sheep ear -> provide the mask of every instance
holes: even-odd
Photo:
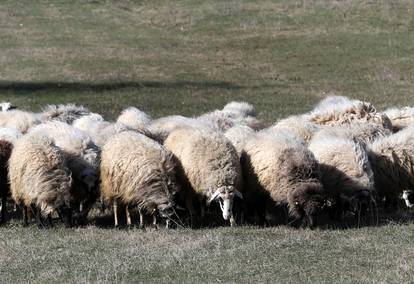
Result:
[[[220,193],[220,191],[218,188],[213,194],[210,199],[208,203],[210,203],[218,197]]]
[[[241,192],[237,190],[234,190],[235,195],[241,199],[243,199],[243,196]]]

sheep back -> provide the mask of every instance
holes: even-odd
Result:
[[[29,134],[19,140],[15,145],[9,160],[9,173],[10,187],[13,200],[18,204],[22,204],[26,206],[35,205],[46,215],[51,213],[55,209],[61,207],[69,207],[72,201],[71,190],[72,181],[70,172],[67,166],[63,155],[59,148],[54,145],[53,141],[44,136],[31,135]]]

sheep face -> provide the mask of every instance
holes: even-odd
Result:
[[[218,200],[220,207],[222,211],[223,219],[226,220],[230,220],[233,214],[232,215],[233,201],[235,196],[242,198],[242,197],[241,193],[232,186],[223,186],[216,190],[212,196],[210,200],[210,202],[214,200]]]
[[[413,208],[414,206],[414,191],[412,190],[404,190],[402,196],[403,200],[404,200],[407,207],[409,208]]]
[[[326,204],[326,197],[323,188],[321,184],[317,182],[307,182],[309,183],[304,183],[298,186],[294,193],[290,198],[289,207],[291,213],[295,218],[303,220],[305,225],[312,227],[314,226],[315,218],[318,213],[322,211]]]

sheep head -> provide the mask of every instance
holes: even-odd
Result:
[[[210,203],[214,200],[218,200],[220,207],[221,208],[224,220],[229,220],[232,216],[232,210],[234,197],[236,196],[242,199],[243,198],[241,193],[233,186],[223,186],[219,188],[212,194],[212,195],[208,203]]]
[[[414,191],[412,190],[404,190],[402,195],[402,199],[404,200],[407,207],[409,208],[413,208],[414,206]]]
[[[317,214],[322,211],[327,204],[327,201],[323,187],[320,183],[315,181],[316,182],[304,182],[297,186],[296,188],[288,198],[289,204],[289,208],[290,212],[295,218],[303,220],[305,225],[312,227],[314,226],[314,220]]]

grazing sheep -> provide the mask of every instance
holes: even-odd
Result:
[[[394,132],[396,132],[402,130],[402,129],[414,124],[414,107],[405,107],[401,108],[390,108],[384,111],[383,113],[387,116],[388,116],[392,124],[393,133]]]
[[[229,129],[225,132],[225,136],[231,141],[240,157],[242,153],[244,145],[249,138],[255,135],[255,131],[251,128],[247,126],[243,125],[238,125]]]
[[[211,128],[217,131],[223,132],[234,126],[239,125],[245,125],[250,127],[255,130],[259,130],[265,127],[263,122],[258,119],[254,116],[246,116],[246,113],[250,113],[242,109],[235,111],[234,108],[227,108],[227,110],[216,110],[202,115],[196,118],[203,123],[210,125]]]
[[[0,105],[0,107],[3,112],[12,110],[18,108],[14,106],[9,102],[1,102]]]
[[[245,199],[248,204],[250,203],[249,207],[255,207],[262,211],[266,207],[267,212],[272,211],[275,207],[281,207],[288,206],[289,214],[297,220],[302,220],[304,225],[313,226],[316,215],[323,207],[325,199],[325,192],[319,180],[320,171],[319,166],[313,154],[307,148],[303,140],[284,130],[280,130],[277,132],[259,132],[245,144],[242,160],[243,172],[245,176]],[[269,197],[272,202],[269,202]]]
[[[321,174],[321,180],[327,195],[334,200],[332,211],[335,217],[340,217],[348,210],[356,212],[362,206],[367,210],[375,205],[374,196],[374,177],[372,169],[368,159],[368,156],[365,145],[357,140],[353,140],[345,138],[326,135],[318,135],[311,140],[309,147],[320,164]]]
[[[203,128],[212,129],[212,127],[208,122],[198,120],[194,118],[190,118],[178,115],[174,115],[170,116],[162,117],[152,121],[149,127],[149,131],[155,136],[157,141],[164,142],[170,133],[176,129],[184,127],[188,127]]]
[[[404,190],[410,190],[414,189],[414,149],[413,145],[414,137],[414,126],[410,126],[392,135],[380,138],[374,141],[369,147],[369,158],[374,172],[375,188],[381,201],[385,199],[389,205],[395,206],[398,199]]]
[[[313,111],[308,114],[309,121],[321,125],[334,125],[349,124],[356,121],[377,123],[388,129],[392,130],[391,120],[384,114],[378,113],[372,104],[357,100],[351,100],[345,97],[328,97],[320,102],[314,109]]]
[[[414,191],[412,190],[404,190],[403,193],[402,197],[405,202],[406,206],[409,208],[413,208],[414,206]]]
[[[240,191],[241,185],[241,171],[239,158],[235,149],[231,143],[223,134],[206,129],[192,128],[188,127],[174,130],[165,141],[164,146],[173,153],[179,162],[179,175],[181,184],[185,186],[185,201],[192,218],[195,212],[192,202],[194,197],[198,197],[201,205],[201,217],[204,217],[203,204],[206,200],[208,205],[214,200],[218,200],[221,208],[224,220],[230,220],[231,226],[235,223],[232,210],[234,196],[242,197]]]
[[[115,226],[118,226],[117,209],[119,204],[126,206],[127,225],[131,225],[131,221],[128,206],[138,206],[140,217],[140,226],[143,226],[143,218],[142,211],[154,215],[157,210],[162,217],[170,218],[174,211],[174,202],[173,198],[179,188],[176,183],[175,172],[175,164],[172,154],[167,151],[164,147],[153,140],[141,134],[131,131],[127,131],[115,135],[111,137],[102,149],[101,176],[101,192],[103,200],[113,205],[115,221]]]
[[[370,143],[379,138],[387,136],[393,134],[390,130],[385,128],[381,125],[373,123],[354,122],[354,123],[347,125],[339,125],[327,126],[322,128],[314,135],[314,139],[317,140],[321,137],[333,137],[347,139],[356,139],[365,144],[366,145]]]
[[[246,102],[240,102],[234,101],[227,104],[223,107],[223,111],[237,113],[241,115],[239,116],[246,117],[256,117],[257,115],[254,106]]]
[[[42,124],[32,128],[29,134],[41,135],[46,136],[53,141],[56,146],[60,148],[64,155],[68,166],[71,171],[74,180],[73,182],[73,186],[79,189],[79,192],[83,192],[83,196],[79,198],[82,202],[80,205],[82,208],[79,218],[86,218],[88,212],[98,196],[99,163],[100,153],[99,148],[95,145],[90,137],[84,132],[66,123],[56,121]]]
[[[8,175],[8,163],[13,147],[12,143],[9,142],[4,140],[0,140],[0,196],[1,200],[0,223],[1,224],[5,222],[6,208],[7,198],[9,194],[10,188],[9,190]]]
[[[4,140],[9,142],[13,144],[19,139],[22,137],[22,133],[17,129],[13,128],[10,128],[0,127],[0,140]]]
[[[134,130],[140,131],[147,128],[151,121],[151,117],[144,112],[134,107],[130,107],[126,109],[122,111],[122,112],[118,117],[116,122],[121,123]]]
[[[103,117],[98,114],[93,113],[89,115],[84,116],[74,121],[73,125],[74,127],[83,131],[89,134],[92,138],[94,142],[97,146],[102,147],[110,137],[118,133],[125,131],[130,130],[128,127],[120,123],[111,123],[103,119]]]
[[[49,105],[45,108],[43,109],[42,116],[45,121],[49,121],[49,120],[65,122],[65,123],[72,124],[74,120],[75,120],[83,116],[90,114],[90,111],[86,108],[82,106],[77,106],[74,104],[68,104],[64,105],[60,104],[62,105]]]
[[[256,113],[253,106],[244,102],[231,102],[224,107],[223,110],[217,110],[192,118],[179,115],[166,116],[155,120],[150,124],[149,129],[156,139],[158,141],[163,142],[173,130],[180,128],[187,127],[202,128],[220,132],[224,132],[235,126],[242,125],[247,126],[255,130],[259,130],[264,128],[264,123],[255,117]]]
[[[24,134],[32,127],[43,122],[40,114],[19,110],[11,110],[4,112],[0,112],[0,127],[12,128],[17,129]]]
[[[70,171],[66,164],[64,156],[58,147],[54,145],[53,141],[45,136],[41,136],[28,134],[18,140],[15,145],[9,160],[9,175],[11,194],[14,201],[19,205],[23,205],[25,209],[24,221],[27,225],[27,207],[36,212],[37,221],[39,226],[43,226],[42,216],[50,216],[52,212],[57,211],[64,220],[67,226],[71,225],[72,204],[76,199],[76,193],[72,189],[72,180]]]
[[[263,131],[278,131],[279,129],[283,129],[287,130],[291,132],[302,139],[307,143],[311,140],[314,134],[321,129],[321,126],[309,121],[304,115],[295,115],[281,120],[269,128],[264,129]]]

